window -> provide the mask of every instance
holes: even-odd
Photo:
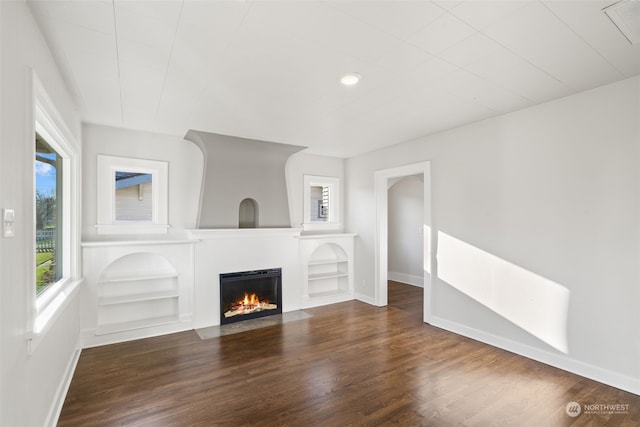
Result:
[[[329,222],[329,212],[330,186],[318,186],[310,186],[310,201],[311,211],[310,213],[312,222],[316,221],[325,222]]]
[[[168,223],[168,177],[168,162],[161,161],[101,155],[97,156],[97,181],[98,185],[97,202],[98,223],[97,230],[99,234],[148,234],[167,233]]]
[[[340,217],[340,182],[339,178],[304,175],[304,221],[303,228],[306,230],[335,230],[341,228]]]
[[[33,199],[33,245],[29,249],[30,264],[34,266],[32,280],[27,284],[30,288],[28,309],[29,313],[29,323],[28,327],[31,332],[28,342],[29,352],[33,352],[55,319],[78,291],[81,275],[79,262],[80,240],[80,223],[79,219],[80,193],[79,189],[80,183],[78,161],[80,149],[79,144],[67,127],[36,75],[32,73],[33,104],[31,127],[28,134],[32,135]]]
[[[62,236],[64,235],[63,190],[62,180],[63,176],[63,158],[40,134],[36,133],[35,138],[35,174],[36,240],[35,244],[36,272],[36,295],[40,294],[63,277],[64,258]]]

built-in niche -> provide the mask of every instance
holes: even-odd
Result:
[[[100,275],[97,282],[97,325],[96,334],[100,335],[178,322],[179,318],[179,276],[175,268],[163,257],[155,253],[141,252],[126,255],[109,264]]]
[[[328,296],[340,293],[346,293],[349,289],[349,271],[348,266],[349,260],[345,251],[338,245],[334,243],[323,243],[313,252],[308,261],[308,297]]]
[[[98,234],[147,234],[166,233],[168,226],[168,176],[168,162],[161,161],[102,155],[97,155],[97,228]]]
[[[337,230],[341,228],[340,209],[340,179],[336,177],[326,177],[320,176],[304,175],[304,221],[303,226],[304,230]]]
[[[258,217],[259,211],[257,202],[255,200],[250,198],[245,198],[247,199],[242,200],[239,206],[239,228],[258,228]]]

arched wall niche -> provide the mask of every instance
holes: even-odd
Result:
[[[115,278],[128,277],[145,276],[150,269],[156,274],[171,275],[177,274],[176,270],[172,264],[164,257],[155,253],[145,252],[139,252],[122,256],[110,263],[102,272],[98,280],[112,280]]]
[[[334,261],[336,262],[345,260],[348,258],[346,253],[344,249],[339,245],[334,243],[323,243],[317,247],[310,257],[310,261]]]
[[[242,200],[239,206],[239,228],[258,228],[259,208],[258,204],[253,198],[247,198]]]

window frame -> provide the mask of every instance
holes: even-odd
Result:
[[[164,161],[114,156],[98,154],[97,159],[97,222],[96,226],[98,234],[167,234],[169,225],[168,220],[168,162]],[[118,171],[147,173],[152,175],[152,221],[133,221],[115,220],[115,173]]]
[[[29,340],[29,353],[33,352],[42,338],[78,290],[81,281],[80,258],[80,200],[81,188],[79,158],[80,160],[80,149],[78,143],[62,118],[34,71],[30,69],[32,110],[29,130],[32,189],[31,193],[33,218],[31,230],[31,244],[27,245],[29,252],[28,260],[31,267],[30,280],[27,281],[27,299],[30,311],[28,329],[30,333]],[[62,163],[62,194],[61,207],[63,232],[61,237],[62,247],[62,277],[37,295],[35,261],[36,246],[35,159],[35,136],[37,132],[58,154]]]
[[[303,230],[308,231],[315,230],[319,231],[326,230],[339,230],[342,228],[341,217],[341,180],[337,177],[333,177],[310,175],[304,175],[303,208]],[[317,209],[317,206],[311,207],[311,187],[316,186],[329,187],[329,198],[328,221],[313,221],[311,218],[311,209]]]

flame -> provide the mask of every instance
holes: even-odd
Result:
[[[260,301],[258,297],[255,293],[247,294],[249,293],[244,293],[244,298],[233,305],[236,308],[252,308],[259,307],[263,305],[268,303],[268,301]]]
[[[225,318],[241,314],[249,314],[266,310],[272,310],[277,309],[277,305],[271,304],[269,300],[262,300],[262,302],[254,292],[250,294],[245,292],[243,298],[232,304],[229,310],[224,313]]]

